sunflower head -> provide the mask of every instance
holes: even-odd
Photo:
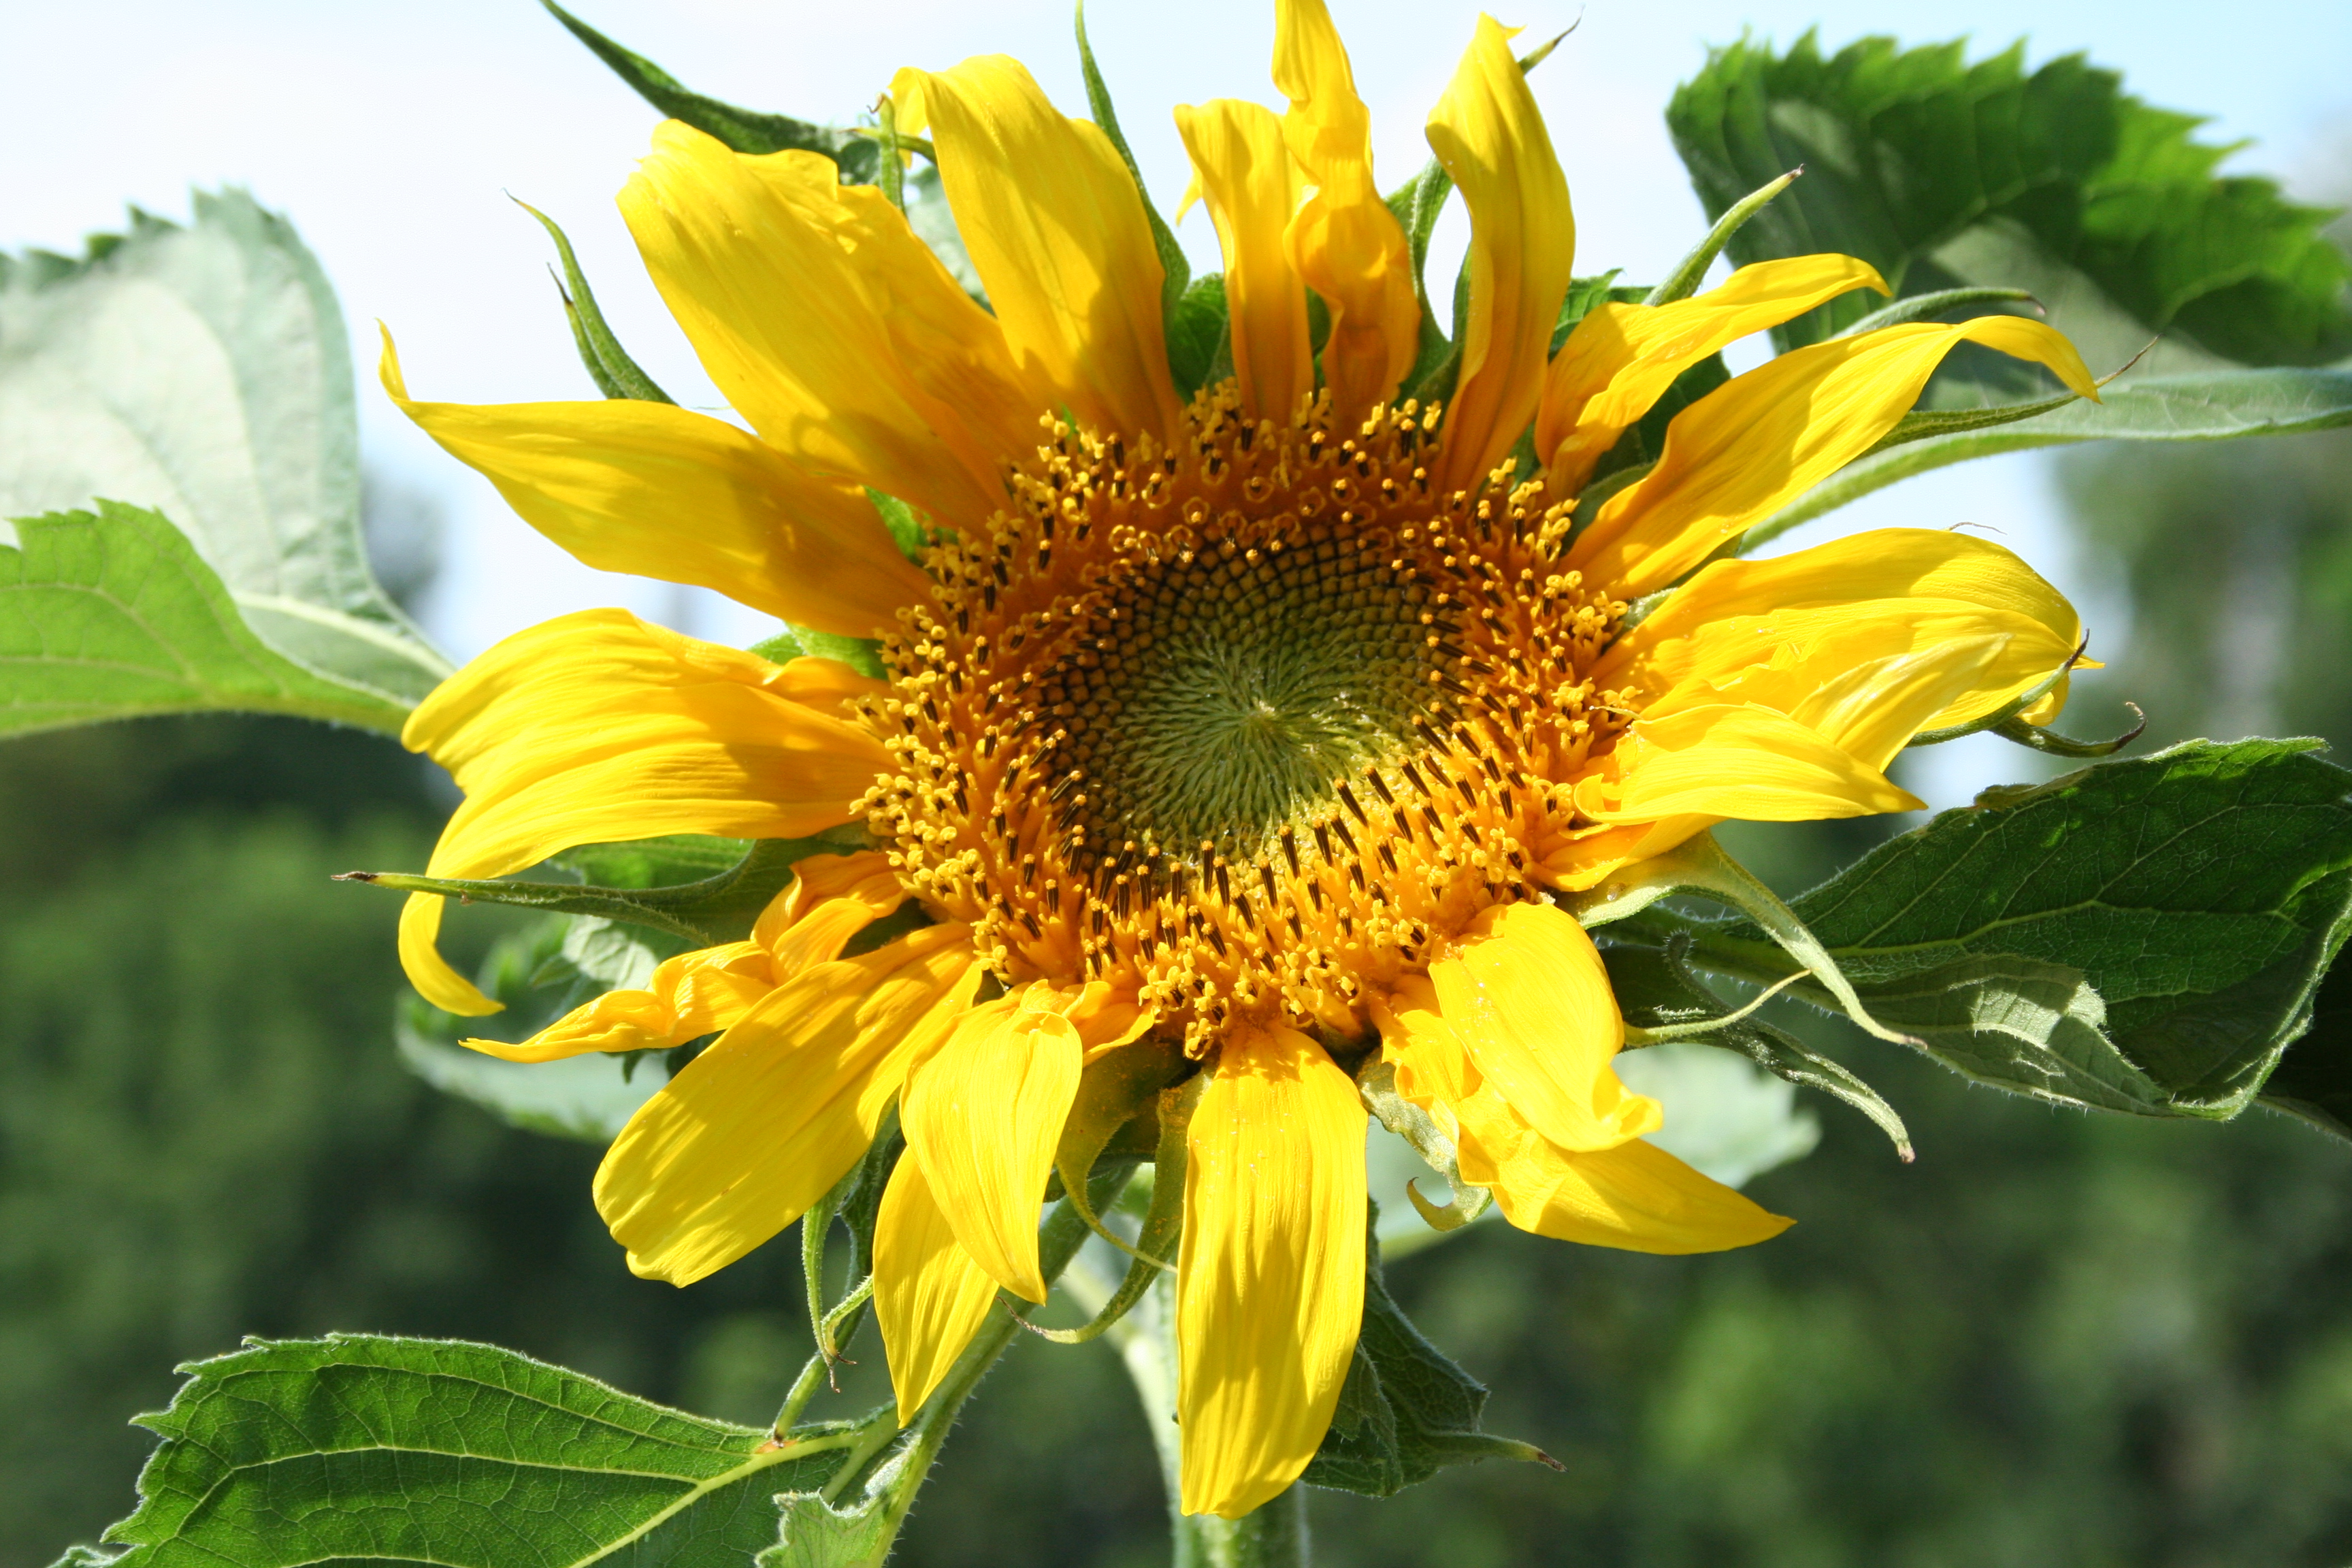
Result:
[[[1933,530],[1890,530],[1763,562],[1733,558],[1740,535],[1889,435],[1950,347],[1972,340],[2095,388],[2062,337],[2018,317],[1906,323],[1791,351],[1678,413],[1654,465],[1591,479],[1682,373],[1733,342],[1881,279],[1849,257],[1803,257],[1748,267],[1693,299],[1593,306],[1556,346],[1576,243],[1565,180],[1507,31],[1484,18],[1428,128],[1438,167],[1472,221],[1457,342],[1428,315],[1406,235],[1372,180],[1368,116],[1323,0],[1278,0],[1275,109],[1221,100],[1175,116],[1223,253],[1230,374],[1181,398],[1166,351],[1163,273],[1136,175],[1102,128],[1061,115],[1019,64],[995,56],[894,82],[894,126],[926,142],[988,308],[970,298],[889,199],[811,152],[750,156],[667,123],[620,203],[656,283],[742,426],[652,401],[472,406],[411,400],[386,343],[385,384],[405,410],[550,536],[595,565],[713,587],[816,632],[877,640],[880,679],[820,657],[775,663],[599,610],[535,626],[481,656],[419,708],[407,731],[467,793],[434,856],[434,877],[496,878],[577,845],[688,832],[774,840],[864,827],[865,847],[812,858],[740,939],[687,952],[499,1055],[530,1060],[716,1038],[631,1120],[598,1173],[596,1201],[640,1274],[688,1283],[792,1225],[861,1160],[895,1105],[907,1139],[878,1211],[874,1300],[903,1415],[923,1405],[999,1297],[1044,1298],[1037,1205],[1084,1120],[1154,1106],[1104,1088],[1109,1076],[1155,1088],[1173,1222],[1185,1510],[1245,1512],[1294,1480],[1322,1440],[1351,1360],[1364,1290],[1366,1102],[1391,1083],[1455,1176],[1528,1232],[1661,1253],[1758,1242],[1788,1224],[1646,1142],[1666,1113],[1615,1077],[1625,1033],[1601,954],[1563,900],[1735,818],[1790,821],[1916,807],[1884,770],[1920,731],[2056,713],[2082,638],[2072,607],[1999,545]],[[494,1010],[434,949],[442,900],[425,893],[403,918],[402,955],[426,997],[456,1012]],[[892,544],[869,494],[911,507],[931,542],[917,562]]]

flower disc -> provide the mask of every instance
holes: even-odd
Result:
[[[901,762],[866,802],[907,883],[946,915],[972,924],[982,957],[1005,979],[1105,980],[1184,1026],[1196,1051],[1235,1013],[1355,1037],[1365,1028],[1364,988],[1383,988],[1489,905],[1524,896],[1530,846],[1569,826],[1566,781],[1622,721],[1584,675],[1623,609],[1558,565],[1567,517],[1534,487],[1493,487],[1482,500],[1433,488],[1436,414],[1406,403],[1340,433],[1318,399],[1288,426],[1242,418],[1229,384],[1194,399],[1182,451],[1055,424],[1037,458],[1011,476],[1020,509],[933,550],[934,604],[887,646],[894,692],[866,704],[866,721]]]

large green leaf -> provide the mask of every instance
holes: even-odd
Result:
[[[352,374],[343,321],[323,272],[284,219],[235,191],[194,196],[194,222],[184,229],[136,213],[130,235],[97,243],[81,261],[38,254],[0,263],[0,518],[89,507],[99,497],[155,509],[187,534],[259,638],[288,660],[405,708],[450,671],[373,578],[360,529],[360,477]]]
[[[2197,118],[2153,108],[2124,93],[2119,77],[2072,55],[2027,70],[2022,44],[1970,65],[1960,41],[1905,50],[1891,37],[1867,37],[1825,58],[1811,33],[1782,56],[1752,40],[1722,48],[1671,100],[1668,125],[1709,215],[1718,214],[1767,181],[1801,164],[1806,175],[1731,240],[1738,260],[1841,250],[1874,263],[1903,294],[1987,284],[2033,288],[2095,365],[2118,364],[2158,331],[2175,340],[2174,364],[2189,369],[2199,357],[2247,364],[2318,364],[2352,352],[2346,258],[2320,235],[2328,214],[2285,201],[2270,180],[2214,173],[2231,150],[2194,142]],[[1874,308],[1859,294],[1824,306],[1789,326],[1783,342],[1814,342]]]
[[[182,533],[157,512],[103,500],[97,510],[54,513],[16,521],[17,548],[0,547],[0,736],[145,714],[227,710],[289,714],[398,732],[408,705],[375,689],[323,678],[266,644],[246,622],[227,589]]]
[[[334,1335],[321,1341],[264,1342],[183,1368],[190,1379],[166,1411],[142,1419],[163,1439],[141,1478],[138,1510],[107,1533],[122,1568],[282,1568],[329,1563],[488,1568],[536,1565],[740,1568],[779,1539],[779,1492],[817,1490],[842,1465],[842,1434],[829,1428],[803,1430],[799,1443],[777,1447],[768,1433],[669,1411],[580,1374],[495,1347],[456,1342]]]
[[[1791,906],[1832,953],[1877,1017],[1918,1037],[1929,1053],[1978,1080],[2056,1102],[2155,1114],[2227,1118],[2245,1107],[2312,1019],[2315,994],[2352,922],[2352,774],[2318,758],[2316,742],[2247,741],[2227,745],[2194,742],[2150,757],[2094,766],[2037,788],[1995,791],[1876,849]],[[1790,963],[1754,925],[1692,927],[1694,963],[1748,978],[1778,978]]]

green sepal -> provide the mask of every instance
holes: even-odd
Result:
[[[2038,304],[2030,290],[2011,287],[1969,286],[1901,297],[1832,335],[1833,340],[1855,338],[1885,328],[1923,321],[1959,309],[1976,305],[2017,304]]]
[[[2125,704],[2132,709],[2136,721],[2128,731],[2105,741],[2090,742],[2076,740],[2042,726],[2032,725],[2012,715],[1990,726],[1992,731],[2010,741],[2045,754],[2078,760],[2110,757],[2144,733],[2148,721],[2136,704]]]
[[[933,534],[909,503],[868,486],[865,488],[866,496],[881,518],[895,545],[907,559],[919,566],[933,542]]]
[[[2046,413],[1994,428],[1960,431],[1910,442],[1856,461],[1746,532],[1743,548],[1750,549],[1897,481],[1951,464],[2015,451],[2101,440],[2195,441],[2296,434],[2352,424],[2352,371],[2341,369],[2259,369],[2146,378],[2105,393],[2100,404],[2074,399]]]
[[[1173,333],[1180,308],[1191,279],[1190,263],[1171,227],[1158,212],[1145,188],[1139,166],[1119,126],[1109,90],[1093,54],[1087,32],[1083,0],[1076,0],[1074,29],[1092,120],[1111,143],[1129,170],[1148,222],[1163,274],[1161,309],[1172,359],[1174,352]]]
[[[1725,851],[1711,833],[1700,833],[1675,848],[1621,869],[1587,892],[1562,899],[1563,903],[1588,929],[1643,913],[1666,897],[1693,892],[1742,911],[1786,959],[1811,973],[1849,1019],[1874,1037],[1898,1043],[1918,1043],[1878,1021],[1862,1001],[1836,957],[1800,915]],[[1781,978],[1788,971],[1782,967],[1763,977],[1767,982]]]
[[[1628,1027],[1664,1028],[1711,1019],[1726,1020],[1717,1027],[1690,1037],[1744,1056],[1784,1080],[1829,1094],[1864,1114],[1891,1140],[1901,1161],[1911,1163],[1916,1152],[1900,1115],[1869,1085],[1843,1066],[1813,1051],[1788,1033],[1753,1017],[1729,1017],[1735,1010],[1696,975],[1685,961],[1691,946],[1688,937],[1676,936],[1664,949],[1610,942],[1600,948],[1612,990]]]
[[[537,910],[544,913],[601,917],[665,931],[703,947],[747,938],[760,912],[791,879],[793,863],[812,855],[849,853],[865,847],[863,829],[853,826],[803,839],[755,840],[731,868],[700,880],[647,889],[510,881],[440,879],[394,872],[353,871],[336,878],[409,892],[421,892]]]
[[[1419,1215],[1433,1232],[1444,1233],[1459,1229],[1478,1218],[1491,1204],[1492,1191],[1468,1183],[1459,1173],[1457,1146],[1423,1109],[1402,1097],[1395,1088],[1393,1065],[1375,1054],[1359,1069],[1358,1089],[1366,1109],[1387,1130],[1403,1139],[1449,1185],[1452,1195],[1446,1205],[1433,1204],[1419,1192],[1416,1183],[1407,1183],[1407,1195]]]
[[[1738,232],[1805,173],[1801,165],[1778,175],[1728,206],[1697,245],[1641,302],[1653,307],[1679,301],[1696,293],[1709,267]]]
[[[1538,1462],[1559,1470],[1559,1464],[1534,1446],[1482,1432],[1478,1422],[1488,1392],[1423,1337],[1385,1290],[1377,1231],[1377,1205],[1369,1203],[1362,1326],[1331,1426],[1300,1479],[1311,1485],[1382,1499],[1430,1478],[1445,1466],[1496,1459]]]
[[[1203,386],[1213,384],[1234,374],[1229,306],[1221,273],[1211,273],[1192,281],[1170,319],[1167,338],[1171,374],[1179,396],[1189,399]]]
[[[1417,174],[1385,198],[1385,203],[1405,232],[1414,289],[1420,308],[1415,361],[1402,384],[1417,390],[1430,384],[1439,366],[1450,358],[1454,347],[1439,322],[1426,283],[1426,259],[1433,230],[1455,186],[1441,163],[1433,157]]]
[[[1082,1201],[1086,1184],[1099,1157],[1129,1126],[1154,1118],[1162,1092],[1193,1066],[1164,1043],[1146,1038],[1118,1047],[1087,1065],[1055,1149],[1054,1169],[1064,1191],[1077,1200],[1079,1215],[1097,1234],[1132,1257],[1138,1249],[1107,1229],[1097,1215]],[[1164,1129],[1155,1127],[1151,1134],[1158,1148]]]
[[[870,679],[886,679],[889,675],[882,657],[882,644],[878,639],[854,637],[799,626],[788,626],[796,646],[803,655],[837,660]]]
[[[745,110],[689,90],[655,63],[629,50],[569,13],[554,0],[541,0],[548,11],[639,95],[664,114],[710,135],[739,153],[763,154],[790,149],[817,152],[834,159],[852,183],[869,184],[874,180],[880,153],[877,142],[853,131],[828,128],[784,115]]]
[[[582,360],[591,377],[606,397],[676,404],[623,349],[604,317],[566,234],[551,217],[528,203],[509,197],[545,228],[557,247],[564,279],[558,288]]]
[[[1043,1338],[1066,1344],[1087,1343],[1118,1324],[1145,1296],[1160,1278],[1172,1269],[1181,1235],[1189,1155],[1189,1130],[1192,1117],[1208,1078],[1197,1072],[1181,1083],[1163,1089],[1151,1097],[1155,1143],[1151,1198],[1132,1246],[1105,1229],[1094,1216],[1091,1205],[1076,1208],[1092,1228],[1129,1256],[1130,1262],[1119,1286],[1087,1324],[1071,1330],[1032,1329]],[[1060,1162],[1067,1194],[1089,1192],[1084,1184],[1072,1184],[1068,1173],[1076,1168],[1077,1161]],[[1152,1073],[1120,1074],[1122,1081],[1148,1081]],[[1030,1304],[1022,1301],[1015,1307],[1025,1324]],[[1120,1127],[1140,1126],[1145,1118],[1137,1114]],[[1090,1155],[1084,1163],[1091,1171],[1096,1158]],[[1132,1158],[1118,1162],[1132,1169]],[[1063,1149],[1071,1145],[1066,1131]]]

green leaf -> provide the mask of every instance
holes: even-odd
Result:
[[[834,659],[850,666],[860,673],[873,679],[887,679],[888,672],[881,658],[881,645],[878,639],[858,638],[803,626],[791,626],[790,631],[800,650],[805,655]]]
[[[2236,1114],[2261,1090],[2284,1050],[2311,1023],[2315,992],[2352,922],[2352,775],[2317,757],[2317,742],[2251,741],[2224,745],[2192,742],[2151,757],[2099,764],[2036,788],[1993,792],[1878,848],[1792,905],[1881,1017],[1920,1035],[1929,1054],[1980,1081],[2059,1103],[2220,1120]],[[1741,924],[1698,934],[1693,961],[1725,973],[1780,974],[1788,968],[1758,929]]]
[[[142,1473],[138,1510],[107,1532],[109,1542],[129,1546],[121,1567],[288,1568],[329,1563],[510,1568],[516,1563],[663,1564],[667,1568],[738,1568],[776,1541],[782,1512],[777,1493],[817,1489],[840,1464],[841,1436],[814,1428],[798,1444],[772,1447],[768,1434],[667,1410],[583,1375],[494,1347],[455,1342],[334,1334],[321,1341],[254,1342],[236,1352],[182,1367],[189,1378],[167,1410],[141,1419],[164,1440]]]
[[[1720,49],[1669,104],[1668,125],[1704,205],[1717,216],[1767,180],[1802,163],[1807,176],[1730,241],[1738,261],[1839,250],[1872,262],[1905,295],[1979,283],[2031,288],[2094,363],[2118,363],[2158,331],[2183,340],[2211,358],[2248,364],[2319,364],[2352,350],[2344,289],[2352,268],[2319,232],[2330,215],[2285,201],[2270,180],[2215,174],[2232,149],[2194,142],[2197,118],[2153,108],[2124,93],[2119,77],[2071,55],[2026,70],[2022,44],[1969,65],[1961,41],[1904,50],[1890,37],[1867,37],[1825,59],[1811,33],[1782,57],[1752,41]],[[1784,344],[1816,342],[1872,308],[1853,295],[1816,310],[1782,331]]]
[[[132,232],[80,263],[33,258],[0,269],[0,518],[89,508],[100,497],[161,511],[184,531],[257,637],[281,658],[404,710],[451,671],[373,579],[360,529],[360,470],[352,374],[343,321],[321,269],[286,221],[233,191],[194,196],[194,222],[185,229],[136,214]]]
[[[481,989],[507,1010],[483,1018],[460,1018],[408,994],[396,1004],[394,1042],[403,1064],[438,1090],[476,1104],[509,1123],[537,1133],[601,1144],[608,1142],[671,1075],[656,1061],[593,1053],[546,1063],[512,1063],[465,1047],[459,1042],[474,1036],[520,1042],[605,990],[643,987],[656,963],[678,944],[653,945],[608,921],[550,916],[494,943],[477,980]]]
[[[845,853],[865,845],[863,826],[851,826],[808,838],[752,841],[739,861],[723,872],[691,881],[641,887],[441,879],[393,872],[353,871],[337,878],[405,892],[424,892],[537,910],[544,913],[593,916],[660,931],[703,947],[747,937],[761,910],[791,879],[793,862],[821,853]]]
[[[743,861],[752,841],[697,835],[679,835],[660,838],[575,847],[552,858],[549,863],[576,872],[583,882],[621,889],[643,889],[703,879],[730,870]]]
[[[873,140],[850,131],[830,128],[784,115],[744,110],[692,91],[660,68],[578,19],[552,0],[541,0],[547,10],[629,86],[663,114],[702,131],[738,153],[762,154],[791,149],[817,152],[835,160],[851,183],[872,184],[880,150]]]
[[[1368,1234],[1362,1328],[1333,1422],[1301,1479],[1312,1485],[1383,1498],[1429,1478],[1446,1466],[1497,1458],[1538,1462],[1559,1468],[1557,1462],[1530,1445],[1483,1433],[1478,1425],[1487,1391],[1423,1337],[1386,1290],[1381,1267],[1375,1204]]]
[[[2315,997],[2311,1029],[2287,1051],[2263,1088],[2263,1103],[2301,1117],[2338,1137],[2352,1142],[2352,964],[2334,963]]]
[[[16,520],[17,548],[0,545],[0,736],[147,714],[229,710],[294,715],[398,733],[408,704],[376,690],[327,679],[268,646],[247,623],[226,587],[184,536],[157,512],[101,500],[96,512],[72,511]]]

